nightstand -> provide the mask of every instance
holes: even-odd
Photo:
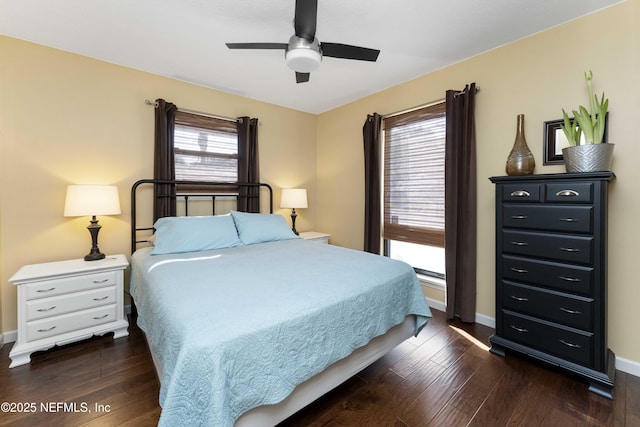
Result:
[[[329,238],[332,236],[329,234],[311,231],[307,231],[309,232],[300,232],[299,235],[302,239],[309,240],[321,243],[328,244],[329,242]]]
[[[22,266],[9,280],[18,287],[18,322],[17,339],[9,355],[12,360],[10,368],[29,363],[31,352],[46,350],[56,345],[62,345],[114,331],[114,339],[127,336],[128,322],[124,313],[124,271],[129,265],[125,255],[113,255],[97,261],[85,261],[81,259]]]

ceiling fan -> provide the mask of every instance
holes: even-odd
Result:
[[[323,56],[346,59],[358,60],[375,62],[380,52],[379,50],[338,43],[319,42],[315,36],[317,20],[317,0],[296,0],[294,22],[295,34],[291,36],[288,43],[225,43],[229,49],[281,49],[285,51],[285,57],[288,67],[295,71],[297,83],[309,82],[310,73],[318,68]]]

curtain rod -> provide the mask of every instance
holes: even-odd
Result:
[[[412,107],[402,110],[387,114],[383,114],[382,117],[386,118],[406,113],[416,110],[434,105],[445,101],[445,98],[442,98]],[[465,94],[464,90],[454,93],[455,97]],[[476,85],[476,93],[480,92],[480,87]]]
[[[216,115],[209,113],[186,109],[182,108],[178,108],[178,110],[183,112],[188,113],[194,114],[206,117],[222,120],[233,122],[237,122],[237,119],[223,116]],[[145,99],[145,104],[151,106],[158,107],[156,102]]]

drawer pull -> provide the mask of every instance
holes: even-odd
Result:
[[[575,253],[580,252],[580,249],[575,248],[571,248],[561,247],[560,250],[564,252]]]
[[[524,333],[528,333],[528,330],[524,328],[520,328],[513,325],[510,325],[511,328],[518,332]]]
[[[528,246],[528,243],[526,242],[512,241],[511,244],[517,246]]]
[[[524,274],[524,273],[528,273],[528,270],[524,269],[520,269],[513,267],[511,267],[510,270],[514,272]]]
[[[582,279],[569,277],[563,276],[559,276],[560,279],[564,281],[573,282],[580,282],[581,280]]]
[[[53,288],[45,289],[39,289],[35,292],[41,293],[45,293],[50,292],[56,289],[55,287],[51,287]]]
[[[521,220],[528,219],[528,216],[526,215],[512,215],[511,218],[517,220]]]
[[[102,301],[109,298],[109,296],[102,296],[104,297],[97,298],[93,298],[93,301]]]
[[[561,190],[556,193],[556,196],[561,197],[575,197],[579,196],[579,193],[577,191],[573,190]]]
[[[56,308],[56,306],[52,306],[48,308],[45,308],[37,309],[38,312],[47,312],[52,310]]]
[[[96,284],[100,284],[105,283],[109,281],[109,279],[104,279],[100,280],[93,280],[92,283]]]
[[[514,191],[509,195],[512,197],[529,197],[532,195],[528,192],[523,190],[516,190],[518,191]]]
[[[560,218],[559,220],[563,222],[567,222],[571,223],[575,222],[579,222],[579,219],[575,218]]]
[[[569,314],[577,314],[575,315],[583,314],[580,311],[576,310],[567,309],[563,307],[559,307],[561,311],[562,311]]]
[[[568,342],[562,339],[558,340],[563,344],[569,347],[574,348],[578,348],[576,349],[583,348],[580,345]]]
[[[529,299],[525,297],[520,297],[513,295],[511,295],[511,298],[515,300],[520,302],[524,302],[529,301]]]
[[[51,327],[46,329],[38,329],[37,332],[42,332],[40,333],[48,332],[56,328],[55,324],[54,326]]]
[[[97,316],[93,317],[94,320],[98,320],[103,319],[109,316],[109,314],[105,314],[101,316]]]

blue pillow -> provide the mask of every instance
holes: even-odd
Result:
[[[155,240],[152,254],[163,254],[191,252],[231,247],[243,245],[239,239],[233,219],[230,215],[222,215],[218,216],[169,217],[159,218],[154,225],[155,231]]]
[[[276,214],[266,214],[248,213],[232,211],[231,214],[235,222],[239,237],[243,244],[247,245],[266,242],[293,239],[299,238],[290,228],[284,217]]]

